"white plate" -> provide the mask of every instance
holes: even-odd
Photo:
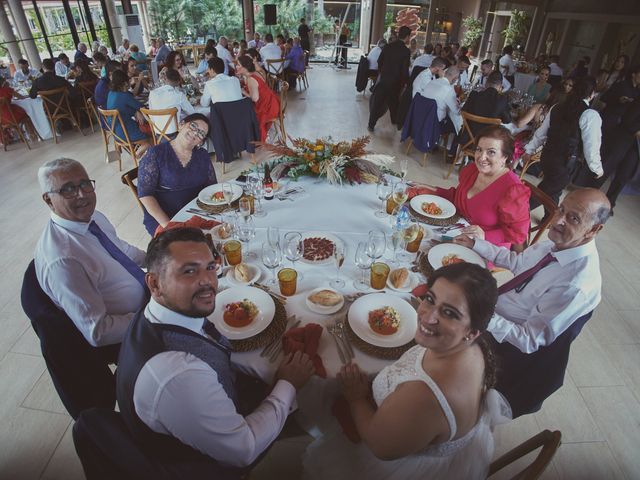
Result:
[[[388,278],[386,283],[388,287],[392,290],[399,292],[406,293],[411,292],[419,283],[419,278],[413,272],[409,271],[408,281],[407,281],[405,286],[401,288],[395,288],[392,284],[390,280],[391,271]]]
[[[210,319],[221,333],[229,339],[234,340],[239,340],[248,338],[258,334],[268,327],[275,315],[275,304],[271,296],[264,291],[254,287],[246,286],[230,288],[221,292],[216,298],[216,307]],[[245,327],[239,328],[235,328],[230,326],[224,322],[223,317],[224,307],[228,304],[244,300],[245,298],[254,303],[259,311],[253,321]]]
[[[327,287],[319,287],[309,292],[305,300],[307,306],[312,312],[320,314],[332,314],[340,310],[344,305],[344,296],[335,290],[331,288]],[[329,290],[336,293],[340,294],[342,296],[342,300],[337,304],[333,306],[324,306],[316,304],[310,301],[309,297],[317,292],[322,290]]]
[[[220,237],[218,231],[219,233],[219,230],[222,225],[217,225],[209,231],[209,232],[214,240],[222,241],[224,242],[229,240],[232,239],[232,235],[227,236],[229,237],[224,238]]]
[[[198,199],[203,203],[210,205],[217,206],[222,205],[226,205],[226,200],[219,201],[215,201],[211,199],[212,195],[217,192],[222,191],[222,184],[215,184],[207,187],[202,190],[198,195]],[[233,198],[232,198],[231,202],[235,201],[241,197],[243,193],[243,189],[238,185],[232,183]]]
[[[308,232],[302,234],[302,241],[307,238],[320,237],[328,239],[334,243],[334,247],[343,245],[341,240],[335,236],[327,233],[319,232]],[[316,264],[318,265],[331,264],[335,263],[332,255],[327,258],[323,260],[314,261],[308,260],[303,257],[299,261],[309,264]]]
[[[417,195],[411,199],[410,204],[411,208],[420,215],[436,219],[446,219],[452,217],[456,212],[456,208],[453,203],[441,197],[434,195],[425,195]],[[442,209],[442,213],[439,215],[430,215],[423,211],[421,207],[424,202],[431,202],[435,203]]]
[[[404,345],[414,338],[417,326],[417,312],[408,302],[394,295],[382,293],[376,293],[363,296],[354,301],[348,312],[348,320],[351,327],[356,335],[367,343],[377,346],[391,348]],[[374,332],[370,327],[368,321],[369,312],[385,306],[389,306],[395,309],[399,314],[401,319],[398,331],[392,335],[381,335]]]
[[[451,243],[442,243],[431,248],[428,252],[428,260],[431,266],[435,269],[442,268],[442,259],[448,255],[455,254],[466,262],[476,264],[486,268],[486,265],[481,256],[472,250],[459,244]]]
[[[233,267],[228,268],[225,276],[230,285],[235,286],[247,286],[252,284],[259,280],[262,272],[260,268],[256,265],[246,264],[249,270],[251,275],[251,279],[247,282],[241,282],[236,279],[233,273],[234,271]]]

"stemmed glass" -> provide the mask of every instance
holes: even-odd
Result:
[[[284,237],[284,252],[287,259],[291,261],[294,269],[295,269],[295,262],[301,258],[304,254],[304,243],[302,240],[302,235],[298,232],[288,232]],[[302,280],[303,276],[300,272],[297,272],[297,276],[298,280]]]
[[[234,195],[233,188],[232,184],[226,182],[222,184],[222,189],[224,198],[227,203],[228,206],[230,206]]]
[[[407,185],[403,182],[399,182],[394,185],[393,191],[393,195],[392,197],[397,206],[402,206],[406,201],[408,197],[408,192]]]
[[[384,232],[380,230],[371,230],[369,234],[367,246],[367,253],[372,260],[374,262],[383,256],[384,252],[386,248],[386,236]]]
[[[420,230],[420,226],[418,222],[414,218],[410,218],[406,226],[401,230],[402,234],[403,246],[406,251],[407,245],[416,239]],[[403,252],[402,257],[404,259],[409,259],[413,257],[413,254]]]
[[[237,222],[236,227],[236,233],[239,240],[244,244],[246,244],[246,248],[244,250],[243,256],[248,259],[254,259],[257,257],[256,254],[250,251],[250,244],[251,240],[255,237],[256,233],[255,229],[255,225],[252,218],[249,216],[243,218]]]
[[[387,216],[386,209],[386,203],[388,199],[392,194],[393,188],[385,178],[381,177],[377,185],[377,194],[378,198],[382,203],[381,210],[376,212],[375,215],[376,217],[383,218]]]
[[[272,271],[272,278],[265,283],[270,286],[274,286],[277,284],[276,277],[276,269],[281,265],[282,261],[282,253],[279,244],[277,244],[274,246],[266,242],[262,244],[262,261],[265,266]]]
[[[365,273],[367,269],[371,266],[372,262],[371,258],[368,254],[368,242],[359,242],[356,250],[355,257],[355,262],[357,266],[361,269],[361,279],[354,282],[354,287],[358,290],[367,290],[369,286],[366,281]]]
[[[333,258],[335,262],[336,270],[336,278],[329,283],[332,288],[339,289],[343,288],[345,285],[345,281],[339,278],[340,270],[344,262],[345,256],[346,251],[344,246],[342,245],[335,244],[333,254]]]
[[[243,197],[239,199],[238,207],[238,211],[241,217],[246,218],[250,217],[251,213],[251,210],[249,198]]]
[[[280,246],[280,232],[278,227],[270,226],[269,226],[267,230],[267,243],[272,246]]]
[[[391,243],[393,248],[393,255],[392,259],[390,263],[395,265],[399,263],[397,256],[398,249],[403,241],[403,230],[394,229],[391,239]]]
[[[222,214],[222,224],[220,228],[223,230],[226,235],[224,238],[228,238],[235,234],[236,232],[238,216],[237,216],[236,212],[227,212]]]
[[[264,190],[261,179],[257,173],[252,173],[248,175],[247,180],[248,187],[254,197],[254,217],[260,218],[266,216],[266,213],[262,207],[262,201]]]
[[[400,169],[402,177],[402,182],[404,182],[406,178],[408,170],[408,158],[404,158],[400,160]]]

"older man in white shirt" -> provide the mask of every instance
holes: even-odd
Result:
[[[173,69],[167,71],[166,84],[151,91],[149,97],[149,109],[154,110],[177,108],[177,118],[178,122],[188,115],[195,113],[196,111],[189,101],[185,93],[180,89],[181,79],[179,72]],[[165,126],[170,117],[166,115],[155,115],[151,118],[156,127],[162,130]],[[174,121],[163,132],[168,135],[175,133],[178,129]]]
[[[234,61],[233,57],[227,47],[228,43],[227,37],[221,36],[218,43],[215,47],[219,58],[223,60],[225,67],[224,74],[228,75],[229,71],[229,67]]]
[[[273,40],[273,37],[270,33],[265,35],[265,39],[267,43],[261,48],[259,52],[262,59],[264,68],[270,73],[274,74],[278,74],[282,71],[284,62],[274,64],[269,66],[267,62],[269,60],[278,60],[282,59],[282,51],[279,46],[276,45]]]
[[[230,102],[242,99],[242,93],[239,81],[237,77],[232,77],[224,74],[224,63],[221,59],[216,57],[209,60],[207,72],[210,78],[204,85],[203,94],[201,98],[201,106],[208,107],[212,104],[218,102]]]
[[[434,79],[444,77],[446,66],[445,60],[440,57],[434,58],[429,67],[418,74],[413,83],[412,90],[412,95],[414,96],[419,93],[424,96],[425,87]]]
[[[114,227],[102,213],[95,211],[96,201],[95,182],[90,179],[83,166],[77,161],[63,158],[47,162],[38,170],[38,179],[43,193],[42,197],[51,210],[51,217],[37,245],[34,258],[37,277],[41,287],[54,303],[68,315],[91,346],[102,346],[120,343],[134,315],[145,301],[144,273],[140,268],[144,259],[144,252],[118,238]]]
[[[462,118],[460,112],[460,106],[453,85],[458,78],[459,72],[457,67],[453,66],[446,69],[443,77],[432,80],[421,90],[421,95],[426,98],[430,98],[436,101],[438,120],[442,123],[448,117],[456,133],[460,131],[462,124]],[[445,126],[445,131],[449,128]]]
[[[255,32],[254,34],[254,38],[248,42],[248,48],[254,48],[259,51],[265,44],[261,39],[261,36],[259,32]]]

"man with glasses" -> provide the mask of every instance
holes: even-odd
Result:
[[[120,343],[125,332],[136,310],[142,306],[146,298],[146,288],[144,284],[144,273],[140,267],[145,255],[143,251],[118,238],[114,227],[102,213],[96,211],[95,181],[90,179],[82,164],[72,159],[60,158],[46,163],[38,170],[38,179],[43,193],[42,198],[51,210],[51,217],[37,245],[34,258],[37,277],[41,287],[54,303],[68,315],[90,345],[95,347]]]

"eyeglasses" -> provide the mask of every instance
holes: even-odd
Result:
[[[51,194],[54,193],[59,194],[66,199],[70,199],[75,198],[78,194],[79,189],[84,193],[91,193],[95,191],[95,180],[83,180],[78,184],[68,184],[57,190],[50,191],[45,193]]]
[[[196,136],[202,140],[206,139],[207,137],[207,132],[199,128],[195,122],[190,122],[188,125],[190,129]]]

